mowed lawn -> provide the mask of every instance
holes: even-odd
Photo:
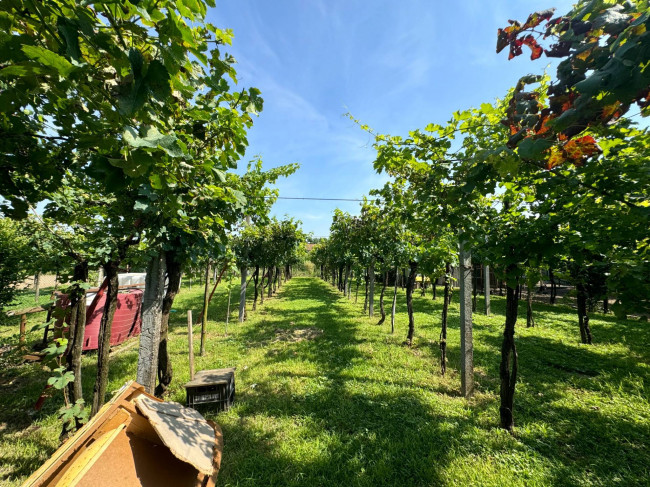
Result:
[[[391,336],[389,320],[380,326],[363,314],[362,296],[356,305],[320,279],[295,277],[239,325],[233,309],[226,337],[224,331],[226,296],[221,290],[211,308],[205,357],[196,357],[197,369],[236,366],[236,405],[227,413],[204,412],[223,426],[225,444],[219,486],[241,486],[518,485],[650,485],[650,326],[637,320],[618,321],[611,315],[594,314],[591,321],[595,346],[581,345],[575,312],[565,305],[535,305],[537,328],[525,329],[525,306],[522,302],[516,337],[520,361],[515,407],[516,432],[513,436],[498,428],[498,373],[505,298],[492,296],[493,316],[484,317],[481,299],[474,320],[475,356],[477,392],[469,402],[459,396],[458,296],[455,290],[450,316],[448,376],[440,377],[438,344],[441,300],[415,294],[416,339],[412,348],[403,345],[407,324],[403,291],[398,297],[397,332]],[[60,427],[55,416],[62,400],[50,398],[41,413],[30,411],[48,376],[38,364],[18,365],[18,352],[9,350],[0,356],[0,485],[18,485],[56,449]],[[197,317],[203,292],[196,286],[184,290],[177,299],[170,336],[175,376],[168,399],[185,402],[183,383],[188,380],[186,310],[192,308]],[[109,391],[136,376],[137,339],[112,351]],[[84,391],[89,401],[93,389],[95,354],[84,357]],[[17,344],[17,326],[0,327],[0,346]],[[198,354],[199,329],[197,325],[194,340]],[[27,338],[34,342],[39,335],[31,332]]]

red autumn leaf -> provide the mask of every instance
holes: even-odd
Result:
[[[508,34],[505,29],[503,29],[499,28],[498,30],[497,41],[496,52],[499,53],[509,44],[509,38]]]
[[[593,155],[602,152],[596,141],[591,135],[582,137],[570,140],[563,146],[563,150],[568,158],[572,160],[575,163],[579,164],[583,162],[583,160]]]
[[[521,55],[522,53],[522,49],[523,41],[519,39],[516,39],[510,43],[510,50],[508,59],[510,60],[517,56]]]
[[[585,136],[572,140],[581,146],[582,154],[587,157],[602,152],[602,150],[595,139],[591,136]]]
[[[500,28],[498,29],[497,40],[496,52],[500,53],[506,46],[511,45],[511,52],[512,50],[512,43],[517,41],[517,36],[521,31],[521,26],[518,22],[513,20],[509,20],[510,26],[502,29]]]
[[[568,158],[573,160],[573,161],[577,160],[582,159],[583,155],[582,149],[576,140],[570,140],[562,147],[567,157]]]
[[[564,17],[558,17],[554,19],[549,21],[548,25],[551,26],[559,24],[559,23],[565,19]]]
[[[523,29],[527,29],[536,27],[541,23],[546,20],[550,20],[554,13],[555,9],[547,9],[547,10],[531,13],[523,27]]]
[[[569,93],[563,93],[551,96],[549,99],[549,106],[552,112],[559,115],[572,107],[576,97],[575,91]]]
[[[528,46],[531,50],[531,60],[537,59],[541,56],[543,52],[543,48],[540,46],[532,35],[527,35],[522,39],[522,43]]]
[[[540,118],[538,123],[535,127],[534,131],[537,136],[541,136],[547,134],[552,129],[546,124],[551,120],[557,116],[551,115],[549,109],[542,110]]]

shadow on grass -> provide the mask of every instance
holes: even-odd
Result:
[[[570,307],[535,305],[544,326],[516,335],[521,367],[515,404],[516,436],[496,430],[498,378],[504,298],[494,297],[492,320],[476,319],[475,352],[479,396],[469,403],[456,396],[459,344],[449,342],[449,379],[441,380],[437,375],[437,338],[442,300],[415,296],[416,332],[423,331],[412,350],[399,345],[404,337],[386,335],[387,324],[377,328],[364,318],[362,299],[355,308],[337,290],[317,280],[295,278],[242,326],[233,324],[233,334],[218,345],[244,357],[248,372],[238,369],[238,396],[233,410],[217,417],[224,430],[225,446],[219,485],[434,485],[467,483],[497,485],[510,478],[525,486],[532,471],[535,485],[625,484],[647,485],[650,461],[650,420],[648,410],[638,406],[648,397],[650,328],[634,321],[618,322],[612,316],[595,315],[592,328],[602,346],[588,347],[577,344],[578,332]],[[26,415],[49,375],[35,366],[23,366],[0,384],[0,422],[7,425],[0,438],[11,442],[36,419],[54,414],[61,399],[49,399],[41,416]],[[18,452],[2,459],[1,480],[24,476],[34,471],[53,450],[52,443],[31,434],[29,443],[41,456]],[[134,375],[138,347],[112,356],[110,374],[115,388],[119,379]],[[171,328],[186,327],[186,309],[193,309],[197,319],[202,302],[202,294],[180,294],[172,319]],[[228,295],[218,291],[209,308],[209,319],[224,322]],[[84,358],[84,389],[87,402],[92,396],[96,354]],[[302,341],[283,341],[283,331],[315,327],[324,333]],[[450,309],[449,330],[458,333],[458,307]],[[236,321],[237,296],[232,292],[231,321]],[[495,477],[471,477],[473,470],[494,473]],[[406,313],[402,294],[398,299],[398,313]],[[575,341],[564,341],[574,330]],[[180,346],[173,357],[186,353]],[[621,347],[621,336],[629,337]]]
[[[454,389],[441,382],[424,386],[418,380],[384,380],[353,375],[352,368],[373,358],[363,347],[367,340],[368,326],[358,324],[363,312],[352,309],[335,289],[314,281],[294,281],[282,295],[283,301],[296,303],[298,308],[283,309],[281,318],[271,314],[238,335],[251,348],[269,348],[259,361],[276,371],[258,384],[255,390],[243,393],[234,409],[238,422],[225,421],[224,432],[232,447],[225,451],[220,483],[227,485],[436,485],[448,482],[447,467],[463,457],[465,463],[478,454],[501,456],[522,447],[552,463],[546,479],[556,485],[577,485],[591,477],[596,480],[623,478],[631,484],[642,484],[647,474],[646,462],[650,457],[645,441],[650,437],[648,422],[638,426],[638,419],[602,414],[597,408],[568,406],[561,401],[578,389],[603,393],[634,373],[647,382],[647,372],[636,359],[616,353],[602,353],[542,336],[519,337],[521,391],[516,398],[518,434],[488,448],[479,438],[501,437],[503,433],[485,426],[477,419],[488,414],[497,421],[496,397],[485,394],[472,402],[471,414],[459,415],[455,407],[444,408],[429,401],[431,394],[446,395],[449,401],[463,402],[453,398]],[[475,349],[475,360],[484,366],[484,384],[479,390],[498,389],[499,348],[501,341],[500,327],[481,325],[486,331],[480,338],[484,345]],[[318,452],[302,456],[283,447],[283,427],[262,428],[255,418],[262,422],[289,424],[307,441],[321,445]],[[273,344],[276,329],[310,326],[323,328],[323,335],[313,340],[287,344]],[[442,300],[417,300],[417,312],[439,315]],[[323,386],[299,394],[291,389],[289,381],[316,380]],[[298,361],[310,365],[304,373],[285,369]],[[449,345],[450,368],[455,367],[456,345]],[[449,327],[458,328],[456,313],[451,312]],[[496,314],[503,306],[503,298],[492,305]],[[645,394],[643,387],[628,393]],[[603,338],[614,330],[604,327]],[[429,353],[437,359],[437,345]],[[300,308],[300,300],[310,303]],[[314,306],[316,300],[324,304]]]
[[[357,333],[357,324],[349,318],[351,311],[334,292],[316,281],[295,279],[281,297],[287,301],[316,300],[324,303],[283,311],[281,320],[263,320],[248,329],[238,337],[252,347],[265,346],[279,328],[314,326],[324,331],[317,339],[282,345],[276,352],[264,355],[264,360],[279,371],[265,382],[257,384],[254,393],[247,393],[235,408],[240,420],[235,427],[224,426],[224,434],[233,447],[225,450],[220,480],[227,484],[250,485],[349,485],[352,480],[358,485],[436,485],[442,482],[441,471],[448,458],[448,427],[453,422],[456,433],[461,435],[471,424],[433,411],[412,388],[414,384],[407,382],[391,383],[389,389],[397,392],[363,393],[364,384],[387,385],[381,381],[351,378],[347,372],[356,365],[371,358],[357,346],[367,341]],[[307,424],[305,435],[323,443],[323,449],[313,458],[296,461],[296,456],[284,453],[273,445],[279,440],[270,433],[260,435],[256,428],[247,426],[246,418],[259,417],[272,417],[274,421],[294,421],[298,424]],[[311,375],[282,371],[284,365],[295,360],[306,361],[314,366],[318,377],[324,386],[315,391],[304,394],[292,394],[289,388],[278,387],[275,381],[287,379],[315,378]],[[255,478],[255,472],[264,471],[264,478]]]

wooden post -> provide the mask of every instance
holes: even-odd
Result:
[[[490,309],[490,293],[491,289],[490,282],[490,269],[489,265],[484,265],[484,293],[485,311],[485,315],[490,315],[491,310]]]
[[[201,317],[201,324],[200,347],[200,356],[203,356],[205,352],[205,341],[207,322],[208,311],[209,297],[210,273],[210,262],[208,261],[205,273],[205,279],[204,296],[202,312]]]
[[[26,338],[26,330],[27,314],[22,314],[20,320],[20,329],[19,342],[21,346],[25,344]]]
[[[369,317],[374,317],[374,295],[375,281],[374,258],[370,264],[368,271],[369,275],[369,300],[368,307]]]
[[[34,280],[34,284],[35,296],[34,294],[35,303],[38,304],[40,296],[40,275],[41,275],[40,271],[35,274]]]
[[[397,264],[395,267],[395,278],[393,298],[392,302],[391,315],[391,334],[393,334],[395,330],[395,323],[396,303],[396,299],[398,283],[399,271]]]
[[[223,335],[227,336],[227,331],[229,320],[231,302],[232,280],[232,274],[231,274],[229,279],[228,292],[227,311],[225,321],[225,334]],[[269,284],[269,289],[271,285],[270,281],[269,280],[268,286]]]
[[[473,352],[472,329],[472,273],[471,254],[461,236],[459,257],[460,285],[460,342],[461,362],[460,366],[461,376],[461,393],[465,398],[469,398],[473,393],[474,384],[473,369]]]
[[[188,310],[187,316],[188,336],[189,356],[190,378],[190,382],[194,377],[194,360],[193,337],[193,330],[192,311]]]
[[[246,266],[242,266],[241,271],[240,297],[239,307],[239,311],[238,322],[243,323],[245,319],[246,294],[247,280],[247,270],[248,270]],[[276,274],[277,276],[277,269]]]
[[[42,344],[44,347],[47,346],[47,338],[49,329],[49,325],[46,325],[43,336]],[[53,306],[52,306],[48,308],[46,318],[46,323],[49,323],[51,319],[52,315]]]

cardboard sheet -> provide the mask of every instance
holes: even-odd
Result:
[[[213,475],[213,456],[215,444],[215,434],[214,430],[201,414],[194,410],[173,402],[157,402],[141,394],[135,400],[136,406],[142,415],[146,417],[163,442],[176,458],[190,464],[202,473],[208,475]]]

